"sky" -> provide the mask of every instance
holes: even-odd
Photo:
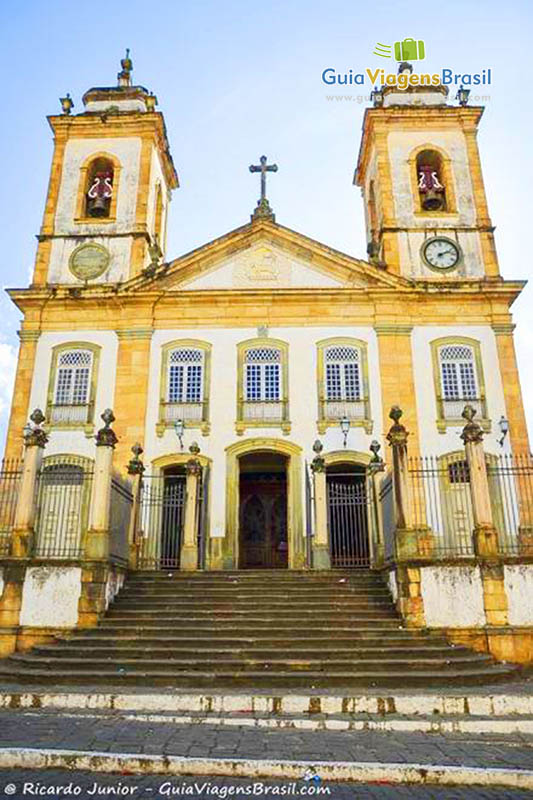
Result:
[[[49,174],[53,140],[45,115],[60,113],[59,97],[70,91],[79,114],[82,94],[92,86],[114,85],[124,49],[129,46],[134,65],[133,80],[155,92],[165,117],[171,149],[182,187],[174,193],[170,211],[167,258],[174,258],[247,222],[258,197],[258,179],[247,170],[264,153],[280,167],[269,179],[268,194],[278,222],[356,257],[366,257],[362,195],[352,184],[366,102],[357,102],[371,87],[327,87],[320,78],[325,68],[343,72],[382,67],[395,71],[396,63],[373,55],[376,42],[391,44],[406,37],[424,40],[427,49],[422,71],[434,72],[446,67],[464,74],[492,70],[492,85],[479,92],[488,96],[479,136],[482,163],[502,274],[509,279],[532,278],[531,220],[533,103],[530,92],[533,2],[450,0],[446,3],[339,0],[329,4],[315,0],[273,0],[263,3],[215,0],[113,0],[76,3],[60,0],[3,0],[1,5],[0,66],[3,76],[0,150],[3,154],[3,189],[0,193],[0,280],[3,288],[27,286],[31,274]],[[4,292],[0,294],[0,451],[7,422],[18,343],[19,313]],[[528,285],[513,308],[517,325],[516,343],[529,426],[533,435],[533,285]],[[334,95],[352,95],[353,99],[327,99]]]

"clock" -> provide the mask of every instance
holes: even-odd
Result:
[[[457,267],[461,259],[461,251],[457,243],[451,239],[444,237],[435,237],[426,241],[422,247],[422,257],[424,261],[430,268],[442,271],[451,270]]]
[[[77,247],[72,253],[69,260],[69,269],[77,278],[84,281],[93,280],[99,277],[104,273],[108,266],[110,261],[110,253],[104,246],[94,242],[83,244]]]

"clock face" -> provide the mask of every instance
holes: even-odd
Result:
[[[460,250],[457,244],[450,239],[444,238],[434,238],[424,243],[422,251],[423,257],[426,263],[431,267],[441,270],[450,270],[457,266],[460,259]]]
[[[108,250],[100,244],[94,243],[87,243],[80,246],[74,250],[70,257],[69,264],[69,268],[74,275],[81,280],[88,281],[96,278],[102,275],[108,267],[110,259],[110,254]]]

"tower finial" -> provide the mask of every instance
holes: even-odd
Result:
[[[131,73],[133,69],[133,65],[132,61],[129,56],[130,50],[128,47],[126,50],[126,56],[120,61],[122,69],[121,72],[119,72],[117,77],[119,86],[131,86]]]

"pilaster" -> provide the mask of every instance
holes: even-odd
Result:
[[[40,335],[40,331],[22,329],[19,333],[20,343],[17,366],[7,437],[5,453],[5,459],[16,459],[20,457],[23,443],[22,432],[27,419],[31,388],[34,370],[37,345]]]

